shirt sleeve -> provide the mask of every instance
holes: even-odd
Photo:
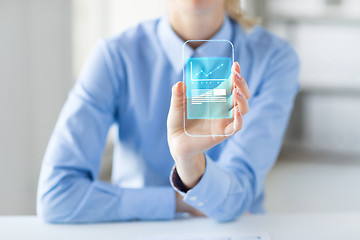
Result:
[[[265,177],[275,162],[281,147],[282,141],[293,106],[294,99],[299,89],[298,79],[299,71],[299,62],[296,54],[289,44],[285,43],[274,52],[262,79],[262,83],[259,88],[249,101],[250,111],[244,117],[243,128],[237,133],[226,141],[220,153],[212,154],[212,149],[205,153],[206,163],[206,169],[198,184],[189,190],[184,187],[175,169],[171,172],[170,181],[175,190],[184,196],[184,201],[214,219],[221,222],[233,220],[245,212],[254,210],[250,208],[262,197]]]
[[[121,72],[122,61],[110,52],[106,42],[102,41],[97,46],[87,61],[61,112],[50,140],[43,161],[39,181],[37,199],[37,207],[38,215],[46,221],[68,223],[117,221],[138,219],[142,220],[153,219],[173,219],[175,214],[175,193],[171,187],[155,187],[139,189],[131,189],[121,188],[98,180],[101,159],[105,144],[108,131],[116,116],[118,104],[122,99],[121,91],[123,76]]]

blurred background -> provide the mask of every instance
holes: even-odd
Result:
[[[296,101],[295,107],[279,159],[267,178],[266,187],[266,208],[269,213],[292,213],[346,211],[360,211],[360,34],[360,0],[242,0],[241,4],[247,11],[262,20],[262,25],[277,35],[290,41],[300,56],[302,67],[300,80],[302,87]],[[100,38],[116,34],[134,25],[140,21],[158,17],[164,14],[166,9],[166,0],[135,0],[129,1],[109,0],[0,0],[0,147],[0,215],[35,214],[36,190],[40,166],[45,149],[58,115],[70,89],[74,83],[84,61],[94,45]],[[110,139],[104,154],[101,178],[108,181],[111,167],[112,145]]]

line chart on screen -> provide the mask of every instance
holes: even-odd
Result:
[[[207,74],[202,70],[201,70],[197,73],[193,75],[193,62],[190,62],[190,68],[191,74],[190,72],[191,80],[192,81],[224,81],[228,79],[225,79],[220,78],[213,79],[209,77],[211,75],[218,70],[224,66],[224,64],[221,64],[212,70],[208,73]],[[201,74],[202,74],[207,78],[194,78],[200,75]]]

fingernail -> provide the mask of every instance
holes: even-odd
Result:
[[[235,72],[235,75],[238,80],[239,80],[243,77],[237,72]]]
[[[237,67],[237,62],[234,62],[232,66],[232,70],[236,71]]]
[[[239,97],[243,97],[243,93],[237,88],[236,87],[236,92]]]
[[[237,61],[235,65],[235,69],[239,74],[240,72],[240,67],[238,62]]]
[[[239,107],[236,107],[236,111],[238,114],[238,116],[242,117],[242,115],[241,111]]]

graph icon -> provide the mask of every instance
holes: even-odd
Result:
[[[193,82],[197,81],[198,82],[205,82],[202,84],[209,84],[211,80],[213,82],[219,81],[218,82],[226,81],[229,78],[231,70],[231,63],[230,58],[189,58],[187,64],[187,68],[189,72],[190,78],[187,78]]]
[[[191,81],[205,81],[209,80],[214,81],[223,81],[227,79],[211,79],[210,76],[215,72],[224,66],[224,64],[223,63],[218,66],[214,69],[208,73],[207,74],[202,70],[201,70],[193,76],[193,62],[190,62],[191,66],[190,65],[191,71]],[[205,78],[194,78],[201,75],[205,76]]]

